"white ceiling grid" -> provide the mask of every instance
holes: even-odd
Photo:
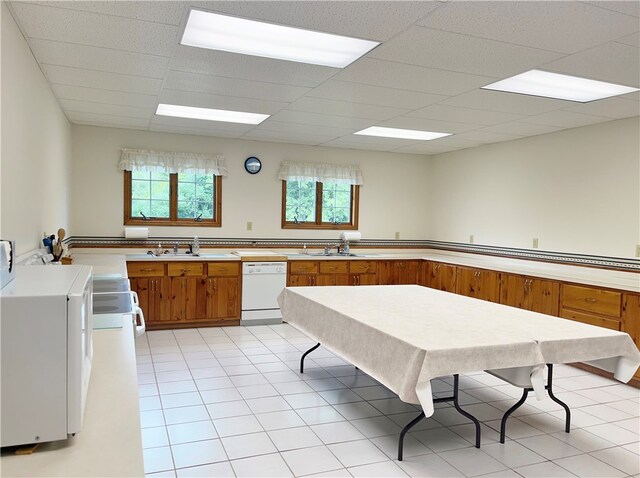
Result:
[[[209,2],[99,1],[13,2],[9,5],[64,112],[72,123],[368,150],[434,154],[531,136],[640,114],[640,95],[635,93],[584,104],[479,89],[484,85],[534,68],[640,87],[640,1],[579,2],[461,1],[380,2],[360,1],[215,1]],[[312,65],[188,47],[178,44],[190,7],[259,20],[379,41],[383,44],[344,69]],[[158,116],[154,113],[159,102],[273,115],[259,125],[243,125]],[[426,142],[352,135],[370,125],[454,133],[448,137]]]

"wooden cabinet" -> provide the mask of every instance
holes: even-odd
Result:
[[[317,286],[376,285],[378,282],[378,266],[377,261],[367,261],[361,260],[353,261],[331,260],[321,260],[319,261],[293,261],[289,262],[289,272],[287,282],[287,286]]]
[[[214,263],[200,262],[131,262],[127,264],[128,272],[133,290],[137,292],[149,329],[184,327],[191,327],[239,323],[241,293],[240,263],[234,262]]]
[[[292,287],[301,286],[312,286],[317,285],[317,279],[319,268],[319,261],[290,261],[288,264],[288,272],[287,285]]]
[[[622,330],[622,293],[593,287],[563,284],[561,288],[561,293],[560,316],[569,319],[593,325],[609,328],[615,330]]]
[[[378,278],[379,284],[384,285],[419,284],[418,273],[421,261],[415,260],[394,260],[392,261],[380,261],[378,268]]]
[[[560,287],[559,282],[513,274],[501,273],[500,298],[500,303],[506,305],[554,316],[558,316],[559,310],[559,293]]]
[[[448,292],[455,293],[456,291],[457,267],[449,264],[434,262],[426,262],[424,284],[428,287]]]
[[[475,298],[495,302],[500,302],[500,274],[496,271],[481,269],[462,267],[457,267],[456,288],[456,293]]]
[[[639,349],[640,347],[640,294],[624,293],[622,301],[622,330],[628,333],[635,342]],[[638,369],[634,376],[635,379],[640,381],[640,369]]]

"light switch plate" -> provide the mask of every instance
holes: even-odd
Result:
[[[636,257],[640,257],[640,244],[639,244],[637,245],[636,246]]]
[[[246,223],[246,225],[247,231],[251,231],[253,228],[253,223],[249,221],[249,222]]]
[[[539,239],[537,238],[533,238],[532,244],[533,248],[537,249],[539,245]]]
[[[395,239],[398,240],[400,239],[400,232],[395,232]]]

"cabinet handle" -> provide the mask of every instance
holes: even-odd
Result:
[[[180,269],[181,272],[185,273],[189,272],[189,269]]]
[[[435,266],[435,270],[438,271],[439,271],[441,266],[442,265],[438,264]]]
[[[584,299],[585,301],[586,302],[593,303],[597,302],[597,299],[593,298],[589,298],[589,297]]]
[[[357,285],[360,285],[360,276],[357,276]]]
[[[152,272],[155,270],[152,268],[144,268],[140,270],[143,272]]]

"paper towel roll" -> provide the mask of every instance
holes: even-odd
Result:
[[[125,227],[125,238],[130,239],[147,239],[149,235],[149,229],[145,227]]]
[[[361,233],[356,231],[354,232],[342,232],[340,238],[344,241],[352,242],[361,240]]]

